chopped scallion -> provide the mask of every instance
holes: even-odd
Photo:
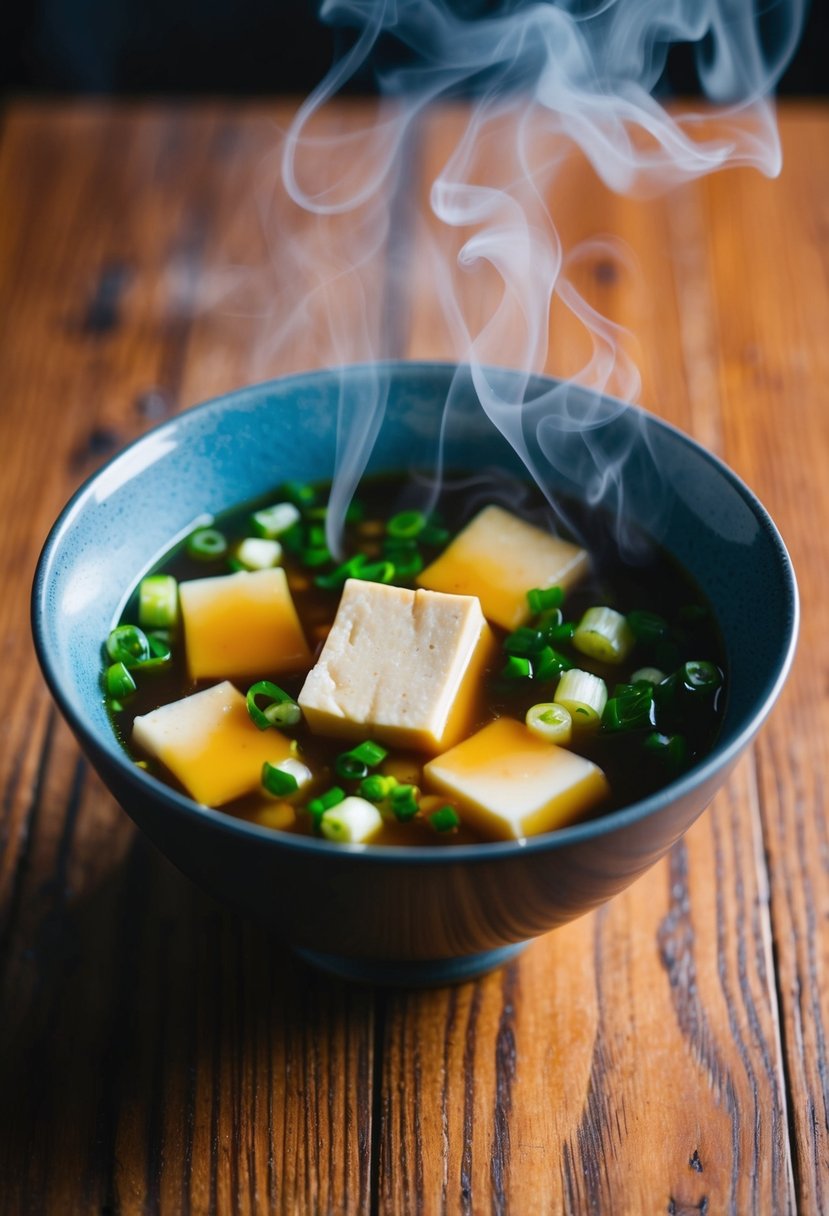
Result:
[[[506,637],[503,644],[504,649],[507,653],[522,656],[530,656],[542,650],[546,643],[544,634],[538,630],[524,626],[517,629]]]
[[[261,537],[247,537],[240,542],[235,553],[236,562],[246,571],[255,571],[273,568],[279,565],[282,559],[282,546],[278,540]]]
[[[366,740],[352,749],[350,754],[362,761],[370,768],[376,767],[385,759],[388,754],[387,750],[371,740]]]
[[[135,625],[121,625],[113,629],[108,636],[106,644],[106,650],[109,657],[115,663],[120,662],[129,668],[135,667],[148,660],[151,656],[150,644],[145,633]]]
[[[339,804],[345,799],[346,794],[340,787],[334,786],[322,794],[309,801],[307,809],[313,816],[321,815],[327,810]]]
[[[350,752],[346,752],[337,756],[334,767],[338,776],[345,780],[361,780],[368,775],[369,769],[367,763]]]
[[[722,682],[722,675],[719,669],[712,662],[698,660],[686,662],[681,669],[679,674],[685,688],[692,692],[712,692],[719,688]]]
[[[281,765],[274,765],[266,761],[263,765],[261,779],[263,788],[269,793],[277,797],[282,797],[296,792],[299,788],[299,783],[296,776]]]
[[[566,747],[572,739],[572,717],[569,711],[565,706],[554,703],[540,703],[531,707],[526,713],[525,722],[529,730],[534,734],[546,741]]]
[[[456,830],[460,824],[460,819],[454,807],[450,805],[445,805],[432,812],[428,817],[429,822],[435,831],[440,833],[444,833]]]
[[[555,703],[565,706],[571,714],[574,728],[597,728],[607,700],[607,688],[604,681],[591,673],[574,668],[563,673],[554,696]]]
[[[572,639],[573,646],[587,656],[601,662],[617,664],[623,662],[635,644],[635,638],[624,616],[613,609],[605,606],[597,606],[587,609],[575,630]]]
[[[516,680],[531,679],[533,675],[533,667],[531,661],[527,658],[514,655],[509,655],[507,662],[501,670],[501,678],[508,680]]]
[[[563,655],[549,646],[545,646],[541,652],[533,657],[533,678],[539,681],[549,680],[560,676],[562,672],[569,670],[573,667],[573,663]]]
[[[602,714],[602,726],[605,731],[615,732],[638,729],[654,725],[654,685],[644,680],[639,684],[626,688],[607,701]]]
[[[647,682],[656,685],[662,682],[666,677],[664,672],[655,667],[650,667],[646,666],[635,671],[631,676],[631,683]]]
[[[559,585],[546,588],[534,588],[527,592],[527,601],[531,613],[535,615],[549,609],[558,609],[564,600],[564,591]]]
[[[360,796],[375,803],[383,801],[394,787],[393,779],[379,774],[371,774],[363,779],[360,784],[359,791]]]
[[[136,691],[136,683],[126,665],[122,662],[115,662],[109,666],[106,672],[106,691],[109,696],[118,699],[126,697]]]
[[[265,730],[273,726],[286,726],[295,725],[301,720],[301,709],[290,695],[270,681],[264,680],[256,683],[249,688],[246,695],[247,712],[258,729]],[[269,703],[264,709],[259,707],[256,699],[260,698],[267,698]]]
[[[199,528],[192,533],[186,543],[187,553],[193,558],[200,561],[211,561],[220,559],[226,555],[228,546],[225,536],[218,530],[211,528]]]
[[[627,614],[626,620],[629,627],[637,641],[647,644],[652,644],[665,638],[669,631],[669,627],[667,621],[657,614],[644,610],[633,610]]]
[[[415,785],[401,783],[392,788],[388,796],[392,811],[396,819],[401,822],[406,822],[415,817],[419,809],[419,791]]]
[[[139,587],[139,603],[138,612],[139,624],[144,627],[174,628],[178,620],[178,589],[176,580],[172,575],[157,574],[147,576],[141,580]]]
[[[427,525],[427,518],[422,512],[415,510],[402,511],[390,518],[386,526],[387,534],[391,537],[403,539],[413,538],[419,536]]]
[[[320,826],[322,833],[327,839],[340,843],[364,843],[374,836],[382,826],[383,821],[379,811],[372,803],[357,796],[351,796],[332,808],[325,811],[321,817]]]
[[[284,501],[262,509],[254,513],[251,518],[251,527],[258,537],[269,539],[276,539],[300,521],[300,511],[294,503]]]

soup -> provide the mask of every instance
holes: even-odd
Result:
[[[523,837],[624,806],[656,790],[698,760],[713,742],[722,711],[724,666],[716,623],[696,587],[668,556],[649,545],[647,559],[630,566],[620,559],[604,516],[582,510],[575,523],[591,549],[552,536],[546,506],[527,489],[486,475],[444,487],[434,509],[422,510],[423,486],[393,478],[366,479],[345,520],[344,559],[337,562],[326,545],[326,487],[287,484],[266,501],[245,506],[195,530],[136,588],[107,644],[104,683],[116,731],[136,762],[198,802],[276,830],[319,835],[333,842],[438,846]]]

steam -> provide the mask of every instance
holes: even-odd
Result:
[[[803,0],[772,0],[761,14],[754,0],[506,0],[497,5],[470,0],[323,0],[321,19],[356,31],[351,46],[299,109],[281,148],[281,178],[284,189],[309,218],[308,239],[290,250],[292,280],[306,285],[280,340],[287,345],[308,325],[327,328],[333,362],[371,362],[401,355],[396,314],[405,315],[408,283],[415,281],[447,336],[447,354],[468,367],[481,405],[543,487],[546,462],[555,466],[561,433],[580,432],[594,466],[588,494],[623,511],[625,450],[609,454],[600,438],[599,395],[611,391],[622,403],[636,400],[641,384],[623,332],[591,304],[577,286],[579,263],[598,256],[623,266],[624,255],[608,237],[564,250],[548,201],[569,157],[577,150],[612,191],[646,197],[728,166],[752,166],[770,177],[780,172],[781,156],[770,93],[794,50],[803,21]],[[379,371],[374,394],[364,401],[341,400],[336,474],[329,516],[329,544],[337,551],[343,514],[364,468],[382,418],[388,387]],[[458,127],[449,155],[420,204],[405,197],[413,182],[407,168],[424,124],[434,121],[435,102],[466,96],[468,110],[442,112]],[[717,111],[674,112],[653,97],[672,43],[693,44],[700,85]],[[529,398],[532,375],[548,367],[551,322],[562,307],[584,329],[589,354],[561,385]],[[363,129],[343,135],[328,124],[326,104],[368,63],[374,67],[381,100]],[[411,265],[395,246],[395,217],[403,211],[416,236],[419,263]],[[474,276],[499,289],[484,295],[496,303],[482,316]],[[521,375],[508,381],[492,372],[501,365],[516,368]],[[398,49],[391,61],[382,55],[391,41]],[[394,300],[391,313],[378,302]]]

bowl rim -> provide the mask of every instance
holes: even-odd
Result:
[[[557,850],[591,841],[637,824],[708,783],[717,773],[730,767],[752,739],[774,706],[792,665],[798,637],[800,617],[799,593],[793,565],[779,530],[758,498],[727,464],[678,427],[641,406],[624,402],[606,393],[598,394],[602,399],[637,414],[691,448],[723,477],[746,503],[778,554],[790,629],[785,651],[756,708],[727,747],[715,746],[693,768],[649,796],[594,818],[520,840],[480,842],[436,848],[428,845],[337,845],[335,851],[329,841],[270,829],[195,802],[137,766],[112,731],[112,740],[104,740],[93,730],[63,690],[46,647],[43,628],[50,576],[66,531],[99,480],[120,461],[129,461],[133,452],[149,440],[181,426],[184,418],[221,410],[228,401],[242,403],[249,398],[258,399],[271,388],[290,389],[292,382],[328,381],[334,378],[369,372],[414,379],[461,371],[469,365],[446,360],[384,360],[307,370],[241,387],[188,407],[130,442],[83,481],[66,503],[47,534],[35,569],[30,604],[31,629],[38,661],[51,694],[77,738],[96,756],[106,756],[137,796],[143,792],[178,813],[230,835],[265,842],[270,846],[334,859],[338,856],[359,857],[366,863],[407,865],[426,862],[438,866],[489,862],[502,857]],[[529,373],[530,382],[554,387],[568,382],[542,373]],[[483,370],[503,374],[517,369],[497,367]]]

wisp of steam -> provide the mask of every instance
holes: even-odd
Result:
[[[794,50],[803,20],[803,0],[577,0],[323,0],[320,19],[348,30],[350,46],[299,109],[284,141],[281,166],[283,188],[309,216],[308,239],[280,252],[291,260],[291,282],[305,284],[279,340],[288,345],[301,325],[327,326],[332,362],[378,362],[399,355],[399,330],[411,281],[431,296],[430,306],[486,412],[543,487],[545,461],[555,465],[561,433],[578,427],[594,468],[588,494],[623,515],[623,451],[608,452],[590,437],[600,424],[592,403],[611,390],[622,408],[639,394],[639,377],[614,324],[589,305],[570,272],[585,250],[564,249],[547,202],[568,155],[577,148],[608,188],[631,195],[650,195],[728,166],[750,165],[770,176],[780,172],[781,155],[770,94]],[[374,395],[370,400],[341,398],[336,472],[329,513],[329,544],[338,551],[342,517],[367,462],[384,410],[387,386],[379,365]],[[546,367],[553,304],[568,309],[584,328],[591,352],[576,374],[540,393],[532,377]],[[463,97],[450,153],[421,199],[412,190],[411,160],[417,153],[419,131],[439,103]],[[380,98],[371,122],[345,136],[326,126],[326,105],[359,71],[373,70]],[[674,43],[692,44],[705,107],[669,109],[652,95]],[[497,277],[491,313],[481,315],[478,294],[457,289],[459,280],[481,271]],[[393,215],[407,208],[407,229],[416,233],[417,266],[395,242]],[[382,274],[396,278],[378,291],[377,251],[385,251]],[[492,372],[500,365],[521,373],[508,380]],[[535,420],[532,448],[527,439],[527,419]],[[458,230],[463,234],[459,246],[444,238]]]

